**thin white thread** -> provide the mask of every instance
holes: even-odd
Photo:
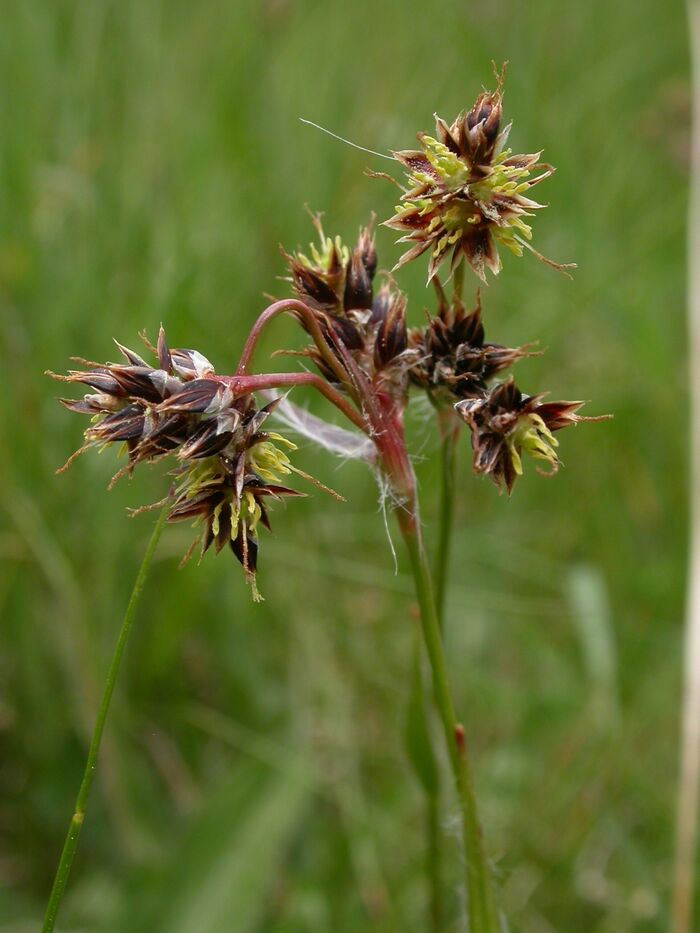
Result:
[[[313,127],[342,142],[358,150],[375,156],[394,161],[393,157],[359,145],[354,143],[347,139],[331,131],[312,121],[300,117],[300,122]]]
[[[386,504],[388,498],[390,497],[391,491],[388,483],[383,483],[381,475],[377,470],[376,477],[379,489],[379,502],[387,538],[394,565],[394,575],[398,577],[399,569],[397,555],[390,529]]]

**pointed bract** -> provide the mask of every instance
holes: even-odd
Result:
[[[438,313],[430,318],[426,326],[409,330],[408,345],[416,357],[409,370],[410,382],[427,391],[432,401],[437,405],[448,403],[454,404],[455,400],[480,396],[486,393],[493,378],[530,353],[526,347],[511,348],[485,342],[485,338],[480,297],[478,293],[475,308],[468,314],[461,300],[456,294],[448,301],[439,282],[435,279],[438,296]]]

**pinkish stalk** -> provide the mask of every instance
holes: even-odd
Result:
[[[208,377],[214,380],[229,385],[235,397],[267,389],[306,386],[311,386],[322,394],[364,433],[368,433],[368,429],[364,419],[341,394],[319,376],[309,372],[293,373],[275,373],[255,375],[215,376]]]
[[[396,506],[401,507],[416,497],[416,483],[415,474],[406,448],[403,424],[403,414],[391,397],[383,392],[375,392],[374,417],[372,436],[380,456],[384,471],[390,479],[392,491],[397,499]]]
[[[498,914],[494,903],[489,869],[484,853],[463,729],[456,719],[447,676],[447,669],[429,564],[426,557],[421,528],[415,475],[405,444],[403,424],[403,401],[367,378],[340,339],[331,346],[321,330],[315,315],[302,301],[289,300],[273,303],[257,319],[246,342],[235,377],[216,377],[229,385],[236,395],[265,389],[309,385],[317,389],[358,427],[371,438],[376,448],[381,469],[388,480],[393,500],[392,504],[410,557],[421,614],[422,630],[432,673],[435,700],[441,719],[461,811],[470,929],[474,933],[498,933]],[[324,359],[357,404],[357,408],[320,377],[311,373],[276,373],[252,376],[247,374],[247,368],[262,331],[277,316],[288,311],[302,319]]]
[[[410,559],[420,611],[422,633],[431,669],[434,697],[443,727],[447,749],[460,808],[466,873],[467,907],[470,933],[499,933],[500,923],[492,886],[490,871],[484,849],[464,729],[456,717],[451,694],[439,615],[430,565],[427,558],[422,532],[416,478],[404,441],[402,407],[386,393],[375,390],[373,402],[376,421],[372,434],[383,469],[389,480],[395,499],[393,506]]]
[[[266,308],[257,319],[249,333],[240,358],[236,372],[237,375],[245,375],[259,339],[265,327],[281,314],[290,313],[302,319],[307,328],[309,333],[327,365],[336,375],[341,383],[347,383],[347,374],[331,349],[320,328],[317,316],[309,306],[297,299],[286,299],[275,302]]]

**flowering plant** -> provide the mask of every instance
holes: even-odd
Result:
[[[474,473],[489,476],[500,490],[510,494],[527,454],[555,473],[559,466],[557,431],[590,419],[578,414],[582,402],[546,402],[541,395],[525,395],[506,372],[533,350],[487,342],[479,292],[473,310],[467,312],[462,296],[465,264],[481,279],[500,270],[499,246],[519,255],[530,248],[531,229],[525,218],[543,207],[528,196],[531,189],[554,171],[535,155],[514,155],[505,146],[511,125],[502,127],[502,82],[494,92],[485,92],[450,124],[437,118],[437,138],[418,134],[420,148],[393,153],[408,177],[395,214],[383,223],[410,245],[396,269],[429,251],[428,280],[434,284],[436,306],[421,327],[407,327],[407,300],[389,273],[379,274],[373,222],[362,228],[352,249],[324,232],[320,215],[313,218],[319,240],[305,252],[284,253],[293,297],[276,301],[263,311],[251,329],[234,373],[222,376],[198,350],[169,348],[162,327],[155,348],[143,338],[156,363],[117,343],[124,361],[117,363],[78,362],[84,367],[54,378],[90,389],[82,398],[61,400],[68,409],[92,417],[78,452],[116,444],[124,448],[126,462],[113,479],[132,473],[141,462],[168,461],[171,465],[169,491],[155,507],[163,508],[151,549],[164,522],[195,521],[201,554],[229,547],[242,566],[256,600],[260,527],[269,528],[269,504],[303,493],[286,484],[293,475],[337,496],[292,463],[294,444],[270,425],[275,418],[333,453],[364,459],[377,474],[399,525],[412,565],[435,701],[441,720],[461,813],[470,929],[478,932],[499,930],[498,912],[479,824],[463,725],[458,722],[451,699],[441,635],[441,612],[449,538],[449,499],[443,513],[442,551],[434,581],[424,545],[415,475],[404,435],[404,416],[411,392],[424,392],[433,407],[448,453],[464,424],[470,433]],[[293,317],[310,342],[300,349],[277,351],[311,362],[317,371],[252,372],[253,355],[261,333],[281,314]],[[48,908],[45,930],[52,929],[69,870],[122,649],[118,650],[110,675],[86,774]],[[303,384],[317,389],[346,421],[346,426],[333,425],[295,406],[283,393]],[[445,262],[453,287],[449,296],[439,274]],[[432,756],[432,741],[424,734],[419,754]],[[440,929],[439,890],[434,892],[435,929]],[[435,780],[423,779],[428,795],[435,804]],[[411,689],[421,692],[420,667]]]

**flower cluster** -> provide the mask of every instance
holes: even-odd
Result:
[[[337,364],[331,367],[316,346],[302,352],[311,358],[326,379],[345,388],[352,383],[352,373],[348,372],[346,350],[367,379],[375,385],[389,390],[396,399],[405,394],[407,333],[406,322],[406,298],[388,278],[375,294],[374,281],[377,268],[377,257],[371,223],[361,230],[355,247],[350,251],[339,237],[325,237],[319,216],[314,216],[314,222],[319,234],[320,245],[311,244],[308,255],[299,251],[292,254],[286,254],[293,290],[297,297],[312,310]]]
[[[435,278],[438,300],[437,312],[424,327],[410,329],[407,342],[415,357],[408,375],[412,383],[426,391],[433,402],[438,405],[483,394],[495,376],[529,353],[526,347],[509,348],[498,344],[486,343],[480,296],[478,292],[475,308],[468,314],[460,297],[456,292],[448,301],[437,277]]]
[[[510,378],[499,382],[507,368],[531,353],[526,345],[513,348],[486,341],[479,295],[474,309],[467,311],[461,297],[463,259],[481,277],[500,270],[499,245],[521,255],[532,234],[526,219],[541,206],[528,196],[531,188],[554,171],[535,155],[514,155],[504,147],[511,126],[502,127],[501,81],[495,92],[485,92],[450,125],[437,117],[437,138],[419,134],[420,149],[393,153],[409,174],[396,214],[385,223],[411,245],[396,267],[430,251],[428,275],[437,292],[437,309],[422,328],[406,329],[406,299],[387,272],[377,289],[377,255],[371,222],[361,230],[352,250],[323,232],[320,216],[313,217],[320,241],[306,252],[284,253],[295,298],[277,301],[262,312],[248,335],[234,376],[217,375],[209,361],[195,350],[169,349],[162,328],[154,352],[157,366],[118,344],[126,362],[99,364],[81,360],[85,368],[55,378],[86,385],[92,390],[79,400],[62,400],[69,409],[93,416],[82,448],[122,443],[128,462],[114,478],[133,471],[137,463],[172,457],[176,463],[168,504],[170,521],[192,519],[201,525],[201,552],[230,545],[255,589],[259,525],[268,526],[267,501],[300,494],[283,483],[292,472],[314,481],[291,464],[287,451],[295,445],[262,427],[280,398],[260,408],[253,393],[307,385],[321,392],[362,434],[352,434],[284,404],[288,422],[318,443],[349,457],[356,450],[379,471],[396,507],[416,508],[415,477],[403,435],[403,416],[411,387],[425,391],[435,407],[452,410],[471,431],[474,469],[510,493],[526,453],[548,464],[552,473],[558,468],[556,430],[586,419],[577,413],[581,402],[542,402],[542,395],[525,396]],[[312,340],[302,351],[280,351],[310,359],[319,372],[248,373],[259,334],[280,314],[291,314]],[[450,273],[459,268],[449,300],[436,273],[448,258]]]
[[[580,416],[576,413],[583,403],[579,401],[543,403],[542,396],[525,396],[516,386],[511,378],[481,396],[465,399],[455,405],[456,410],[470,428],[475,472],[490,476],[496,485],[511,492],[515,479],[523,473],[521,456],[524,452],[537,459],[545,461],[550,465],[550,472],[555,473],[560,465],[556,450],[558,443],[552,432],[573,424],[590,419]]]
[[[190,519],[204,526],[198,540],[203,555],[212,544],[217,552],[228,544],[244,568],[257,599],[256,578],[259,525],[269,527],[266,501],[302,495],[281,481],[292,472],[307,476],[293,466],[283,448],[294,449],[295,445],[277,433],[261,430],[276,403],[259,408],[252,393],[239,393],[230,379],[216,375],[210,362],[196,350],[169,349],[161,327],[157,347],[149,347],[157,358],[157,366],[151,366],[138,354],[120,344],[116,344],[127,362],[98,364],[80,360],[87,368],[52,377],[64,382],[84,384],[93,390],[77,400],[61,399],[70,410],[93,416],[85,435],[85,443],[68,462],[87,449],[117,443],[125,447],[128,462],[112,479],[131,473],[140,461],[152,462],[172,455],[175,461],[173,486],[168,498],[170,523]]]
[[[553,173],[553,167],[539,161],[541,153],[514,155],[505,145],[512,124],[502,128],[502,95],[500,83],[496,91],[482,93],[469,111],[463,111],[449,126],[442,118],[436,117],[436,138],[423,133],[418,134],[420,149],[393,152],[394,158],[406,169],[407,181],[395,213],[385,224],[402,234],[399,242],[410,245],[397,264],[396,269],[430,250],[428,280],[432,279],[448,257],[451,273],[464,258],[480,278],[486,282],[486,268],[497,274],[502,266],[497,247],[502,246],[519,256],[525,247],[545,259],[528,245],[533,233],[526,219],[544,206],[529,197],[530,189]],[[544,260],[560,268],[566,267]]]
[[[528,347],[510,348],[486,342],[479,295],[475,308],[468,314],[456,292],[448,302],[437,279],[438,311],[424,327],[409,331],[409,347],[417,352],[417,358],[409,371],[410,382],[426,391],[433,404],[439,408],[451,405],[471,431],[474,472],[490,476],[500,490],[505,489],[510,495],[515,479],[523,473],[521,456],[523,452],[549,463],[553,474],[558,469],[557,442],[551,433],[569,425],[592,419],[576,414],[583,402],[542,403],[542,396],[524,396],[511,379],[498,383],[496,378],[520,359],[532,354]]]
[[[522,452],[549,463],[551,474],[558,469],[557,442],[551,432],[588,419],[576,414],[582,402],[542,403],[542,396],[524,396],[510,378],[498,384],[497,379],[518,360],[533,354],[528,346],[508,347],[486,341],[479,292],[474,309],[468,312],[456,288],[449,299],[437,275],[433,279],[438,307],[423,326],[406,330],[406,301],[388,282],[375,297],[371,288],[378,260],[369,227],[362,230],[355,249],[349,252],[339,237],[326,237],[317,218],[321,247],[311,246],[310,256],[298,252],[287,256],[294,293],[312,312],[324,335],[323,354],[316,345],[302,352],[313,359],[324,378],[350,391],[361,388],[360,407],[366,418],[372,411],[373,398],[388,396],[395,421],[404,410],[411,386],[424,390],[436,408],[453,407],[460,419],[471,429],[474,472],[489,475],[499,488],[510,493],[516,478],[522,474]],[[463,139],[463,148],[482,159],[491,156],[498,143],[489,135],[498,110],[482,95],[478,104],[484,117],[485,128],[476,121],[472,135]],[[384,425],[370,424],[368,432],[380,445],[392,431],[391,422],[387,431]],[[333,367],[328,366],[327,351],[331,348]]]

